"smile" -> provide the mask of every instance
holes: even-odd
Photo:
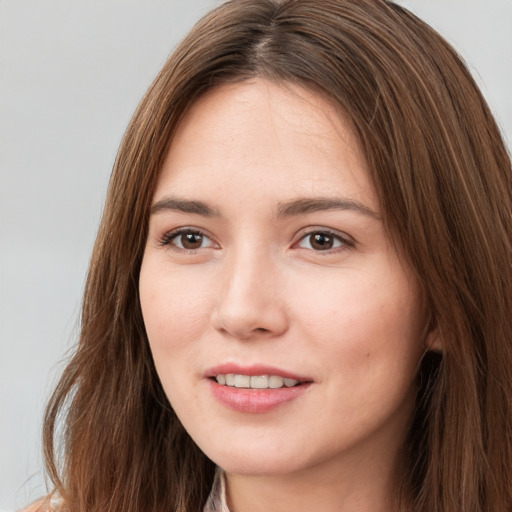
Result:
[[[252,376],[240,374],[219,374],[215,376],[216,382],[221,385],[229,387],[251,389],[275,389],[295,387],[301,383],[299,381],[291,378],[287,378],[275,375],[264,375]]]
[[[214,397],[223,405],[238,412],[256,414],[267,413],[290,402],[298,399],[312,388],[313,380],[299,378],[295,379],[290,376],[285,377],[274,373],[263,374],[259,372],[247,371],[252,374],[242,373],[222,373],[218,370],[209,376],[210,390]]]

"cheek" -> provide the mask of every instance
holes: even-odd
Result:
[[[160,354],[168,356],[173,355],[179,350],[191,347],[191,341],[198,338],[207,325],[210,314],[212,295],[209,291],[208,283],[204,280],[193,279],[185,272],[170,271],[148,258],[143,263],[140,276],[139,287],[141,307],[147,334],[156,362]]]
[[[420,295],[415,284],[401,273],[378,269],[373,272],[340,272],[334,279],[332,275],[321,279],[317,275],[313,285],[308,279],[303,281],[303,293],[294,296],[295,313],[308,337],[325,356],[331,355],[336,364],[352,374],[371,365],[373,371],[377,371],[380,364],[385,372],[385,365],[391,365],[392,369],[407,361],[407,369],[417,362],[423,351],[422,337],[424,316],[421,305]]]
[[[141,307],[147,335],[155,366],[166,395],[173,405],[180,404],[180,411],[187,411],[195,402],[198,390],[189,385],[198,351],[197,341],[201,338],[208,324],[210,299],[204,288],[195,280],[191,279],[184,272],[170,271],[167,265],[149,258],[144,259],[141,269],[139,288]]]

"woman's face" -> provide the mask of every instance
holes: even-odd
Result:
[[[323,97],[292,85],[282,86],[262,80],[223,86],[207,93],[188,111],[172,142],[156,188],[140,279],[141,306],[155,365],[167,396],[183,425],[205,454],[229,472],[243,474],[289,474],[315,468],[342,468],[355,459],[385,463],[395,457],[404,438],[413,407],[415,374],[424,348],[425,313],[419,287],[404,259],[399,257],[384,228],[377,199],[355,136],[343,116]]]

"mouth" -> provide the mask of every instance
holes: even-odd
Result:
[[[220,385],[233,388],[250,389],[273,389],[290,388],[298,386],[306,381],[301,381],[296,379],[275,375],[251,375],[229,373],[225,374],[218,374],[212,378]]]
[[[205,376],[210,382],[210,390],[214,397],[223,405],[238,412],[255,414],[256,413],[266,413],[278,408],[289,402],[297,400],[308,392],[314,382],[311,378],[302,376],[277,367],[258,364],[246,366],[231,363],[227,363],[215,367],[206,372]]]

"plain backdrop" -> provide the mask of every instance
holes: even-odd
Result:
[[[77,338],[76,326],[88,261],[100,217],[108,179],[122,134],[139,100],[172,49],[201,15],[219,2],[207,0],[0,0],[0,510],[14,510],[45,493],[40,438],[42,411],[65,358]],[[512,0],[410,0],[401,2],[437,28],[458,50],[467,61],[495,113],[509,142],[512,138]]]

